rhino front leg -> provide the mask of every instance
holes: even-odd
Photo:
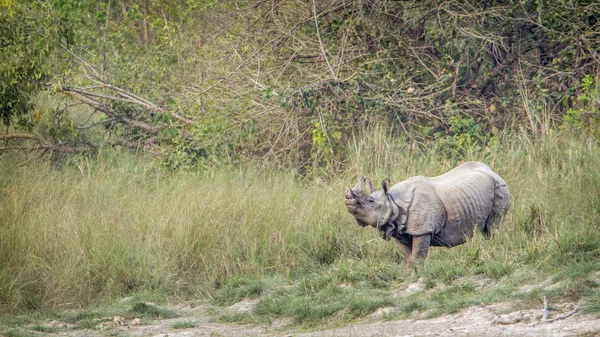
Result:
[[[419,236],[413,236],[412,241],[412,249],[411,262],[416,265],[421,264],[424,258],[427,257],[428,251],[430,245],[431,239],[431,234],[426,234]]]
[[[398,248],[398,249],[402,254],[405,262],[408,263],[410,260],[412,252],[411,247],[410,245],[403,243],[399,240],[395,238],[395,240],[394,240]]]

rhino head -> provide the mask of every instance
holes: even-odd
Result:
[[[393,232],[396,228],[393,223],[398,213],[398,209],[396,205],[388,199],[387,192],[389,188],[389,180],[385,179],[382,183],[383,191],[376,191],[371,182],[368,178],[361,177],[356,186],[345,191],[345,204],[348,210],[354,217],[359,225],[363,227],[369,225],[379,230],[381,235],[384,239],[389,240]]]

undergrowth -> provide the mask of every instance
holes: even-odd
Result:
[[[422,313],[433,315],[454,312],[471,305],[511,300],[531,307],[544,294],[557,301],[582,301],[583,311],[600,312],[598,289],[600,282],[600,233],[597,229],[600,216],[600,155],[596,143],[552,133],[535,138],[526,135],[506,137],[492,147],[470,151],[460,159],[444,159],[433,149],[417,148],[397,150],[397,142],[380,132],[355,142],[346,172],[335,176],[307,179],[290,172],[259,167],[234,167],[196,171],[165,171],[154,166],[151,161],[125,154],[101,152],[95,157],[77,157],[54,167],[42,162],[18,167],[21,157],[0,156],[0,309],[7,314],[102,306],[139,293],[153,294],[153,301],[199,299],[223,308],[244,299],[259,299],[251,314],[224,313],[221,321],[270,321],[278,317],[292,317],[296,323],[310,325],[322,322],[335,322],[367,316],[381,307],[395,307],[387,318]],[[395,183],[414,175],[439,175],[465,160],[483,160],[507,181],[512,195],[511,209],[503,229],[489,241],[477,234],[465,244],[451,249],[433,248],[423,267],[415,270],[406,267],[392,243],[382,241],[373,230],[360,228],[344,208],[343,193],[362,173],[377,181],[389,177]],[[158,317],[174,317],[172,313],[136,300],[125,314]],[[423,289],[404,297],[393,294],[418,279]],[[549,278],[558,287],[520,291],[523,285],[539,283]],[[6,320],[7,327],[25,325],[28,319]],[[75,321],[93,320],[96,316],[71,318]]]

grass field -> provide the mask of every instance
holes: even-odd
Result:
[[[306,179],[287,171],[250,166],[166,172],[147,159],[123,153],[102,153],[92,158],[78,157],[54,167],[42,162],[16,168],[22,157],[0,155],[0,309],[6,317],[21,313],[60,312],[67,309],[86,310],[106,306],[128,295],[156,301],[198,299],[219,308],[246,298],[261,298],[252,314],[222,314],[222,322],[263,322],[284,316],[306,325],[344,321],[365,316],[381,307],[394,306],[390,318],[423,311],[432,316],[457,311],[469,305],[506,301],[518,306],[538,305],[543,294],[557,301],[580,301],[583,311],[600,312],[600,153],[595,143],[552,133],[534,138],[525,136],[506,138],[493,147],[471,151],[463,160],[483,160],[507,181],[512,194],[511,210],[503,230],[490,241],[476,235],[464,245],[451,249],[433,248],[423,267],[417,270],[406,268],[392,243],[381,240],[373,230],[359,228],[344,207],[343,193],[363,173],[377,182],[388,176],[394,183],[415,175],[438,175],[457,165],[461,160],[442,160],[435,148],[408,151],[378,131],[356,143],[350,153],[347,172],[329,177]],[[402,299],[391,296],[394,289],[420,279],[425,289]],[[556,286],[519,292],[520,287],[548,280]]]

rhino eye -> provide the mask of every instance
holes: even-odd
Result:
[[[372,204],[374,201],[375,200],[371,197],[369,197],[367,201],[369,204]]]

